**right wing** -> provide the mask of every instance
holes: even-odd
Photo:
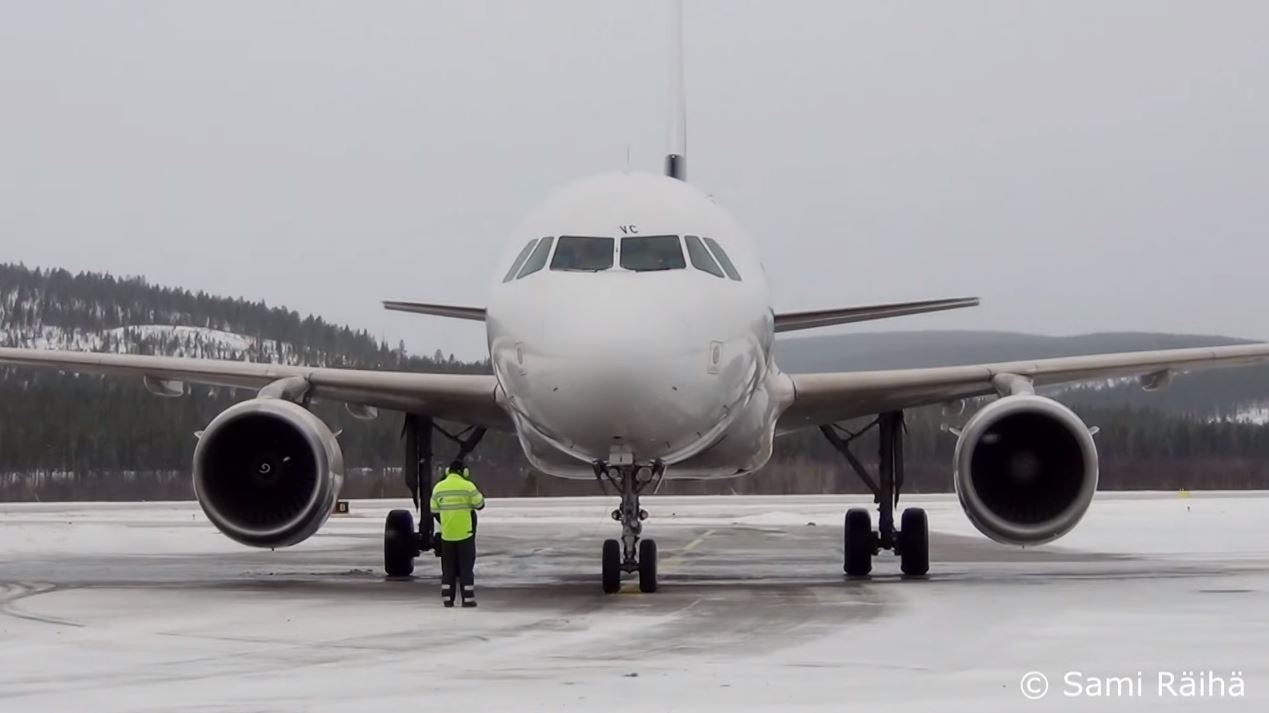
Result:
[[[139,377],[163,385],[172,385],[176,382],[259,389],[284,379],[298,376],[310,397],[421,414],[504,431],[514,430],[510,417],[497,403],[498,380],[491,375],[439,374],[294,366],[235,361],[69,351],[0,348],[0,365],[54,369],[67,372]]]
[[[1232,346],[1148,351],[1068,357],[978,365],[877,371],[791,374],[795,399],[778,420],[778,432],[785,433],[801,428],[824,425],[856,417],[998,393],[1019,377],[1036,386],[1138,375],[1145,386],[1162,386],[1175,374],[1204,369],[1269,363],[1269,343]]]

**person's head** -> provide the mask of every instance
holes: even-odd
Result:
[[[462,459],[455,459],[448,467],[448,472],[453,473],[465,478],[470,478],[470,472]]]

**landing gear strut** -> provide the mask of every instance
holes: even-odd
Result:
[[[822,426],[821,431],[838,452],[842,454],[856,474],[873,493],[879,512],[878,530],[872,530],[870,512],[863,508],[852,508],[846,513],[844,527],[844,571],[850,576],[865,576],[871,572],[872,558],[882,550],[890,550],[900,557],[901,572],[910,576],[923,576],[929,572],[928,521],[925,512],[919,508],[908,508],[903,512],[899,529],[895,528],[894,513],[904,481],[903,454],[904,416],[902,411],[884,413],[861,431],[851,432],[837,425]],[[874,481],[863,464],[850,449],[850,443],[874,427],[878,429],[879,445],[878,478]]]
[[[430,507],[430,495],[432,486],[433,434],[438,433],[460,445],[456,459],[464,459],[473,452],[485,434],[485,429],[475,427],[453,434],[436,425],[432,418],[413,414],[406,414],[402,433],[405,443],[405,460],[403,472],[418,515],[417,532],[415,528],[414,515],[408,510],[401,509],[390,511],[385,522],[384,567],[388,577],[407,577],[414,571],[414,559],[427,550],[440,555],[439,545],[435,540],[434,521]]]
[[[631,465],[611,466],[598,462],[593,467],[602,489],[605,481],[614,486],[621,496],[620,506],[611,513],[612,518],[622,524],[621,540],[609,539],[602,544],[602,587],[605,594],[619,592],[622,574],[638,572],[640,591],[647,593],[655,592],[657,588],[657,548],[654,539],[640,539],[643,521],[648,518],[648,513],[640,507],[640,494],[651,484],[659,484],[664,476],[664,465],[658,462],[648,466]]]

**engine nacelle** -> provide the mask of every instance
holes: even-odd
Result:
[[[1093,438],[1084,422],[1067,407],[1051,399],[1031,394],[1006,396],[984,407],[970,419],[960,436],[954,456],[954,482],[958,497],[969,519],[986,536],[1001,543],[1019,545],[1045,544],[1067,533],[1082,519],[1095,494],[1098,478],[1098,458]]]
[[[343,480],[343,458],[339,444],[327,425],[306,409],[285,399],[257,398],[231,406],[215,418],[204,431],[194,451],[193,474],[196,495],[206,516],[223,534],[242,544],[260,547],[286,547],[305,540],[319,529],[332,512]]]

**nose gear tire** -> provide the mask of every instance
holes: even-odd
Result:
[[[608,539],[603,542],[602,551],[602,587],[604,593],[610,594],[618,592],[621,586],[622,560],[621,543],[615,539]]]
[[[651,593],[656,591],[658,586],[657,579],[657,548],[655,540],[645,539],[639,542],[639,558],[638,567],[640,592]]]

